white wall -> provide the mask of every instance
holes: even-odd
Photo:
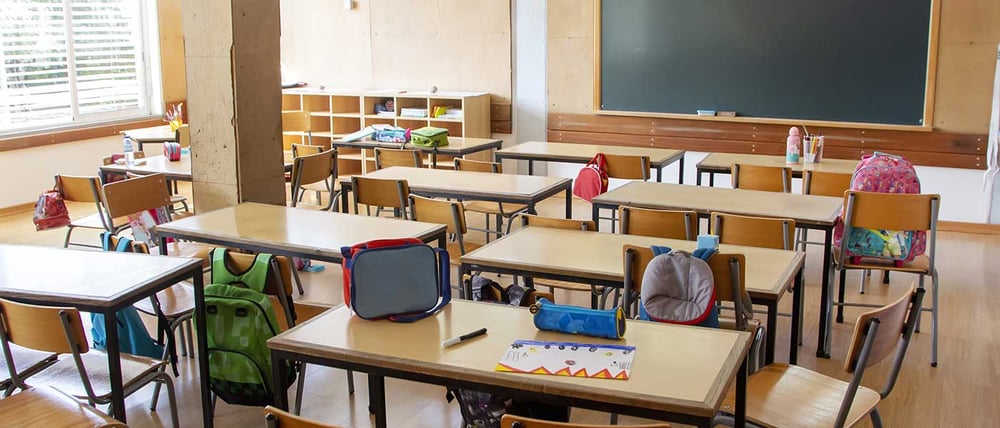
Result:
[[[62,144],[10,151],[0,152],[0,183],[4,183],[0,195],[0,207],[7,207],[37,200],[39,193],[54,186],[54,178],[55,174],[97,176],[102,158],[122,151],[122,139],[118,135]],[[153,148],[158,149],[159,145],[153,145],[146,150]]]
[[[517,142],[533,140],[544,141],[546,137],[547,111],[546,106],[547,100],[545,84],[546,80],[546,3],[535,0],[514,0],[512,14],[514,20],[513,31],[513,55],[512,59],[514,75],[514,102],[512,106],[513,134],[510,140],[505,141],[506,145],[511,145]],[[514,171],[516,161],[506,161],[505,171]],[[517,173],[527,173],[526,163],[521,162],[520,168],[516,169]],[[544,167],[536,171],[542,175],[545,171]]]

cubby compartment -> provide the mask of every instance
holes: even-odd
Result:
[[[463,137],[463,123],[460,121],[440,120],[432,119],[430,122],[430,126],[439,128],[443,128],[448,130],[448,135],[452,137]]]
[[[301,110],[301,96],[297,94],[282,94],[282,111],[296,111]]]
[[[460,98],[432,98],[430,101],[429,114],[432,119],[450,120],[459,122],[463,120],[464,116],[463,103]],[[443,109],[447,108],[451,110],[449,115],[444,117],[439,117],[434,114],[439,108]],[[463,114],[455,114],[459,112]]]
[[[367,117],[365,118],[383,117],[387,117],[391,118],[396,115],[395,106],[389,110],[393,114],[386,116],[381,116],[376,114],[375,107],[376,104],[385,104],[386,101],[393,101],[394,97],[376,96],[365,96],[363,99],[363,109],[361,113]]]
[[[397,97],[395,105],[396,109],[396,115],[401,117],[421,119],[425,119],[429,116],[428,107],[428,99],[423,97]],[[413,110],[416,110],[415,114]]]
[[[312,112],[324,113],[328,113],[331,111],[330,102],[330,96],[323,94],[322,95],[316,94],[308,94],[306,95],[302,95],[301,102],[301,110]]]
[[[361,129],[361,119],[358,117],[334,117],[332,131],[333,135],[338,138],[344,135],[357,131]]]
[[[360,116],[361,100],[359,96],[341,95],[331,96],[331,113],[338,115],[353,115]]]
[[[314,114],[310,115],[310,130],[314,133],[321,132],[329,132],[331,126],[330,122],[331,120],[329,116]]]
[[[402,117],[396,120],[397,126],[402,128],[417,129],[422,128],[427,126],[427,122],[426,119],[418,119],[402,118]]]
[[[391,117],[366,117],[365,122],[366,126],[377,125],[388,125],[395,126],[395,119]]]

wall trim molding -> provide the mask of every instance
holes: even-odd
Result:
[[[123,130],[156,126],[165,124],[161,117],[152,117],[125,121],[116,123],[77,128],[35,133],[27,135],[0,139],[0,152],[74,142],[82,140],[118,135]]]
[[[938,231],[990,235],[1000,235],[1000,224],[980,223],[976,223],[949,221],[938,221],[937,226]]]

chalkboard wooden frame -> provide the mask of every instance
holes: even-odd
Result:
[[[926,75],[922,125],[908,125],[861,122],[853,122],[755,117],[749,116],[724,117],[718,116],[700,116],[696,114],[608,110],[602,109],[602,93],[601,76],[602,70],[601,57],[602,35],[602,0],[595,0],[594,21],[594,71],[593,92],[594,96],[593,113],[600,115],[685,119],[709,121],[794,125],[891,130],[933,132],[933,115],[934,111],[940,17],[941,0],[931,0],[930,20],[928,40]]]

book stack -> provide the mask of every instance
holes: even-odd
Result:
[[[400,108],[400,117],[411,117],[426,118],[428,115],[428,109],[424,108]]]
[[[438,115],[437,118],[442,119],[448,119],[461,120],[463,117],[463,110],[458,108],[449,108],[443,113]]]

